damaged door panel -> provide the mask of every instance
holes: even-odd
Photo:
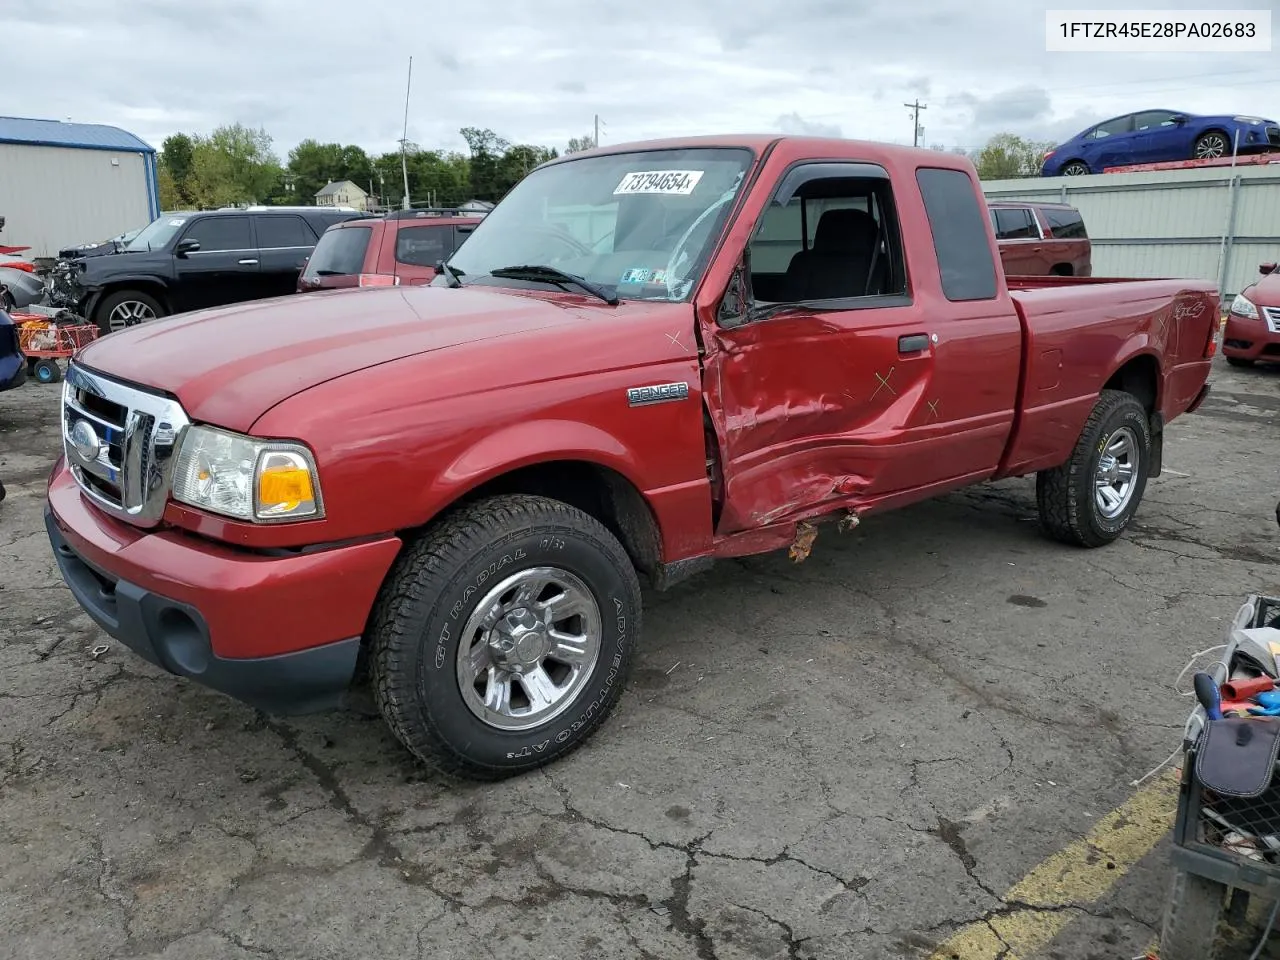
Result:
[[[1011,427],[1020,360],[1018,320],[1006,296],[1001,303],[938,310],[940,295],[926,283],[908,286],[907,274],[927,276],[933,252],[927,238],[906,238],[900,233],[898,204],[884,168],[865,163],[807,163],[785,171],[748,244],[745,322],[710,330],[714,348],[707,354],[706,387],[722,454],[722,508],[717,532],[724,535],[868,502],[905,490],[929,488],[953,478],[996,469]]]

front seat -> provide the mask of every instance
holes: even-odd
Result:
[[[878,254],[879,238],[878,224],[869,213],[857,209],[847,208],[826,211],[819,220],[812,248],[796,253],[790,261],[786,275],[786,286],[789,300],[798,301],[856,297],[877,293],[879,284],[872,281],[873,276],[882,276],[883,260]]]

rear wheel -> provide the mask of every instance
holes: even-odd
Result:
[[[1225,885],[1178,869],[1175,874],[1162,925],[1159,952],[1160,960],[1215,960],[1219,955],[1219,932],[1226,890]]]
[[[32,374],[39,383],[52,383],[59,382],[62,378],[62,372],[56,361],[42,357],[33,364]]]
[[[620,542],[592,516],[562,503],[539,497],[512,494],[467,505],[408,546],[387,581],[376,606],[370,631],[372,679],[377,705],[397,738],[424,763],[446,774],[495,781],[561,758],[585,742],[605,719],[620,696],[640,628],[640,589],[636,574]]]
[[[1151,435],[1145,409],[1132,394],[1114,390],[1104,390],[1086,423],[1070,460],[1064,465],[1037,474],[1037,498],[1041,523],[1049,534],[1060,541],[1088,547],[1099,547],[1117,539],[1132,519],[1144,493],[1150,459]]]
[[[1062,169],[1062,175],[1069,176],[1087,175],[1090,171],[1087,165],[1080,160],[1068,162]]]
[[[155,297],[138,290],[122,290],[106,295],[95,311],[94,319],[103,335],[165,316],[168,312]]]

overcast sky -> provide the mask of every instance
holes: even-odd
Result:
[[[508,139],[562,148],[569,137],[591,134],[594,114],[600,114],[602,144],[667,135],[737,132],[810,132],[910,143],[911,119],[903,103],[920,97],[926,144],[973,147],[1000,130],[1056,142],[1101,119],[1145,107],[1280,117],[1280,45],[1272,53],[1179,55],[1049,54],[1044,51],[1045,8],[1104,6],[1018,0],[470,0],[457,4],[411,0],[0,0],[0,32],[7,89],[0,110],[14,115],[110,124],[129,130],[156,146],[173,131],[204,132],[233,120],[267,129],[281,158],[302,138],[358,144],[373,152],[394,149],[402,129],[408,57],[414,57],[408,138],[427,148],[463,149],[460,126],[489,127]],[[1280,31],[1280,0],[1164,0],[1161,9],[1238,6],[1270,10]]]

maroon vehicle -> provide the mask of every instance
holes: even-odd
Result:
[[[1066,204],[1013,201],[991,201],[988,205],[1004,270],[1007,276],[1044,276],[1048,275],[1086,277],[1092,276],[1091,245],[1083,219],[1078,210]]]
[[[1250,366],[1259,361],[1280,363],[1280,273],[1275,262],[1260,264],[1259,271],[1261,278],[1234,298],[1226,320],[1222,350],[1229,363],[1235,366]]]
[[[325,289],[376,286],[423,285],[435,278],[437,262],[450,258],[482,218],[461,215],[451,208],[395,210],[381,218],[355,220],[337,224],[322,235],[298,279],[297,290],[303,292]],[[337,229],[349,226],[352,230]]]
[[[841,531],[885,511],[991,479],[1035,475],[1041,525],[1054,539],[1093,548],[1120,538],[1161,466],[1164,430],[1205,398],[1218,325],[1217,289],[1208,281],[1004,277],[975,168],[963,156],[832,138],[740,136],[623,144],[558,158],[532,171],[487,215],[430,286],[319,293],[196,313],[110,335],[85,348],[68,372],[63,397],[64,450],[49,478],[46,527],[61,574],[83,608],[107,633],[161,667],[279,714],[338,704],[363,663],[389,728],[423,762],[450,773],[493,780],[563,757],[596,731],[620,697],[642,628],[640,577],[661,590],[725,558],[785,549],[803,561],[825,522]]]

